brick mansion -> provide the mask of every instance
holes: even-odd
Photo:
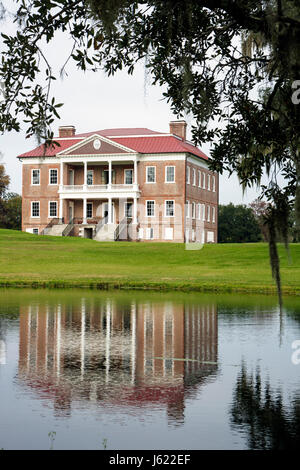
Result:
[[[36,234],[44,234],[60,236],[78,236],[103,241],[124,240],[141,241],[217,243],[218,211],[218,174],[209,170],[208,157],[199,149],[186,139],[186,121],[172,121],[170,125],[169,133],[156,132],[145,128],[130,128],[106,129],[77,135],[74,126],[60,126],[59,135],[53,140],[59,144],[47,148],[42,145],[17,157],[22,163],[22,230]]]

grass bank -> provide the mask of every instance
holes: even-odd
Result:
[[[233,292],[276,293],[276,289],[270,270],[267,244],[239,244],[205,245],[201,250],[193,251],[186,250],[184,244],[162,243],[132,243],[128,242],[108,243],[100,243],[92,240],[69,237],[56,237],[38,236],[11,230],[1,230],[0,231],[0,287],[89,287],[106,289],[115,288],[124,288],[170,290]],[[291,260],[289,261],[283,246],[279,247],[282,281],[284,294],[300,294],[300,244],[294,244],[290,246]]]

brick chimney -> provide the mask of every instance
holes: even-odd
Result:
[[[76,130],[74,126],[60,126],[59,129],[59,137],[62,138],[71,137],[75,135]]]
[[[186,132],[187,124],[184,120],[180,120],[178,121],[172,121],[169,123],[170,129],[170,134],[173,134],[180,137],[181,138],[185,141],[186,139]]]

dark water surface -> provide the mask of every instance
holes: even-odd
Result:
[[[227,295],[181,294],[153,294],[146,292],[121,293],[75,290],[65,291],[11,290],[0,290],[0,448],[9,449],[67,449],[166,449],[235,449],[298,448],[300,441],[300,299],[287,298],[281,316],[275,298]]]

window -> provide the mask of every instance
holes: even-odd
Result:
[[[87,170],[87,180],[86,184],[89,185],[93,185],[93,170]]]
[[[201,188],[201,172],[202,171],[198,170],[198,187]]]
[[[173,228],[171,227],[167,227],[169,228],[165,228],[165,240],[173,240]]]
[[[32,233],[38,235],[39,233],[39,232],[38,228],[33,228],[32,231]]]
[[[212,189],[214,193],[216,190],[216,181],[215,176],[212,176]]]
[[[93,216],[93,203],[89,202],[87,202],[86,210],[87,218],[92,218]]]
[[[196,171],[197,170],[193,169],[193,186],[196,186]]]
[[[147,201],[146,204],[146,213],[147,217],[154,217],[155,213],[155,201]]]
[[[215,223],[215,207],[212,207],[212,223]]]
[[[211,178],[209,174],[207,176],[207,189],[210,190],[211,190]]]
[[[50,201],[49,204],[49,217],[54,218],[52,217],[57,217],[57,202],[55,201]]]
[[[205,189],[205,174],[206,173],[202,172],[202,189]]]
[[[143,239],[144,235],[144,229],[142,228],[141,227],[138,231],[138,237],[139,239]]]
[[[34,185],[40,185],[40,170],[38,169],[33,169],[32,172],[32,180],[31,184]]]
[[[130,185],[133,184],[133,170],[131,169],[125,169],[124,172],[124,182],[126,185]]]
[[[93,185],[93,170],[87,170],[87,179],[86,184],[89,185]]]
[[[49,184],[52,185],[57,185],[58,183],[58,170],[56,169],[50,169],[49,172]]]
[[[199,202],[197,205],[198,213],[198,217],[197,215],[198,220],[201,220],[201,205]]]
[[[124,216],[128,218],[132,218],[132,213],[133,203],[131,202],[126,202],[124,206]]]
[[[156,179],[156,167],[152,166],[148,166],[147,168],[146,166],[146,182],[149,183],[155,183]]]
[[[210,222],[210,206],[207,206],[207,221]]]
[[[214,243],[214,232],[210,231],[208,231],[207,234],[207,242],[210,243]]]
[[[202,204],[202,221],[205,221],[205,204]]]
[[[172,200],[169,200],[165,201],[165,216],[168,217],[173,217],[174,215],[174,201]]]
[[[189,184],[190,184],[190,168],[191,167],[187,166],[186,171],[186,183]]]
[[[173,166],[167,166],[166,169],[166,176],[165,181],[168,183],[174,183],[175,181],[175,167]]]
[[[192,218],[195,219],[196,217],[196,203],[194,202],[192,202]]]
[[[189,218],[190,216],[190,206],[189,201],[186,201],[186,217]]]
[[[153,239],[154,237],[154,231],[152,227],[148,227],[146,230],[147,239]]]
[[[35,201],[31,203],[31,217],[40,217],[40,203],[39,201]]]

